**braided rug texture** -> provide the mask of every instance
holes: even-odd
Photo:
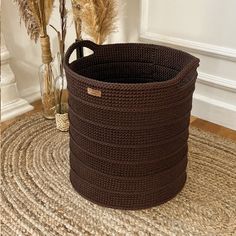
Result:
[[[138,211],[126,211],[104,208],[96,205],[86,200],[73,190],[69,180],[69,150],[68,146],[69,138],[68,133],[58,131],[55,127],[55,121],[46,120],[38,115],[17,122],[2,134],[1,179],[1,235],[102,235],[197,235],[235,235],[236,227],[236,144],[232,142],[194,128],[190,129],[189,148],[188,179],[184,188],[177,197],[165,204],[150,209]]]

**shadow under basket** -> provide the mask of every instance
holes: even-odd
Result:
[[[188,150],[187,145],[189,124],[193,93],[197,76],[196,70],[199,65],[199,60],[188,53],[162,46],[146,44],[121,44],[97,45],[89,41],[81,41],[73,44],[68,50],[65,57],[65,70],[68,82],[69,100],[70,142],[70,179],[74,189],[86,199],[103,206],[122,209],[140,209],[152,207],[168,201],[181,191],[186,180],[187,154]],[[70,63],[69,59],[73,51],[85,47],[93,51],[91,55],[78,59]]]

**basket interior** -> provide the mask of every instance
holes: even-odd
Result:
[[[70,68],[75,72],[81,75],[95,80],[113,83],[138,83],[161,82],[170,80],[176,76],[191,61],[193,57],[186,53],[176,50],[164,47],[158,46],[154,48],[147,48],[139,46],[136,49],[133,45],[133,48],[128,47],[127,50],[119,45],[120,50],[116,50],[107,48],[102,54],[96,53],[90,56],[82,58],[71,63]]]
[[[83,68],[77,67],[76,72],[82,75],[96,80],[115,83],[145,83],[157,81],[165,81],[170,79],[174,77],[178,74],[178,71],[160,66],[153,65],[148,63],[136,62],[112,62],[114,63],[98,64],[94,65]]]

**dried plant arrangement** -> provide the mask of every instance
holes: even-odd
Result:
[[[59,51],[58,55],[59,63],[59,70],[60,74],[59,77],[61,78],[57,78],[55,82],[55,87],[56,107],[56,112],[60,114],[63,114],[65,109],[67,109],[63,101],[63,97],[65,98],[67,92],[64,85],[66,79],[64,73],[63,64],[65,52],[65,41],[67,29],[67,14],[68,12],[65,5],[65,0],[59,0],[59,4],[60,24],[60,30],[57,30],[53,25],[49,25],[57,32]]]
[[[40,27],[36,18],[30,6],[30,1],[26,0],[14,0],[15,3],[17,3],[20,16],[20,20],[24,22],[27,32],[27,33],[30,37],[30,39],[35,41],[35,43],[38,39],[40,34]]]
[[[66,30],[67,24],[67,10],[65,6],[65,0],[59,0],[59,5],[60,23],[60,27],[61,25],[60,31],[56,29],[53,25],[50,25],[56,32],[57,33],[58,43],[60,57],[59,66],[59,70],[61,77],[63,74],[63,63],[65,52],[65,41],[67,29]]]
[[[18,7],[21,19],[22,20],[24,21],[27,32],[31,39],[37,42],[38,38],[40,38],[41,47],[42,51],[42,62],[46,64],[51,62],[52,60],[49,37],[47,34],[47,27],[52,12],[54,0],[14,0],[18,5]]]
[[[79,0],[71,0],[72,9],[73,15],[73,19],[75,28],[76,36],[76,41],[81,41],[82,39],[82,23],[80,14],[81,8],[80,3],[79,5]],[[77,58],[83,57],[83,48],[77,48],[76,50]]]
[[[116,29],[115,24],[117,17],[118,11],[117,2],[114,0],[73,0],[74,11],[75,19],[80,19],[80,22],[82,22],[82,30],[89,36],[98,44],[103,44],[107,38],[107,36],[111,33]]]
[[[30,38],[36,42],[40,38],[41,51],[42,61],[43,65],[40,72],[41,79],[41,91],[43,107],[44,116],[50,119],[54,118],[55,101],[53,89],[53,81],[54,77],[52,67],[51,68],[52,57],[50,45],[50,41],[49,37],[47,33],[47,27],[53,8],[54,0],[13,0],[17,3],[19,10],[21,20],[23,20],[28,34]]]
[[[81,1],[79,0],[71,0],[72,10],[73,14],[73,18],[74,22],[76,35],[76,39],[80,41],[81,40],[82,40],[81,30],[81,26],[82,24],[80,15],[81,7],[79,2]]]

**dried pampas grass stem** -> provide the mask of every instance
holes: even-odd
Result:
[[[52,12],[54,0],[14,0],[15,3],[17,3],[20,15],[21,20],[23,20],[28,34],[31,37],[29,38],[33,40],[36,42],[41,35],[42,37],[42,33],[46,34],[45,33],[45,29],[48,24]]]
[[[67,12],[68,14],[65,4],[66,0],[59,0],[59,4],[60,24],[60,30],[57,30],[53,25],[49,25],[57,32],[59,51],[59,53],[58,55],[60,60],[59,62],[59,66],[60,74],[62,81],[61,88],[59,88],[55,91],[55,95],[57,99],[58,103],[58,111],[61,115],[62,113],[62,101],[64,86],[64,74],[63,65],[65,50],[65,41],[67,30]]]
[[[17,3],[21,21],[23,21],[27,30],[27,34],[29,35],[31,40],[37,41],[39,37],[40,33],[40,26],[38,21],[35,17],[35,15],[30,6],[30,2],[27,0],[14,0],[15,3]]]
[[[115,23],[117,16],[117,2],[114,0],[74,0],[80,7],[79,15],[82,22],[83,31],[91,37],[97,44],[101,44],[104,43],[108,35],[114,31],[116,27],[115,28]]]
[[[81,36],[82,28],[81,30],[82,26],[81,17],[80,15],[81,7],[79,3],[79,0],[72,0],[71,2],[72,6],[73,16],[75,28],[76,34],[76,39],[78,40],[82,40],[82,34]]]

